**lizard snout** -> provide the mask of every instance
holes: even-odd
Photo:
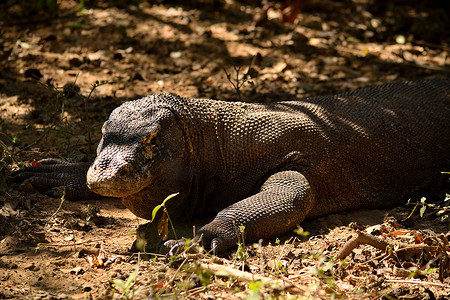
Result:
[[[114,160],[110,160],[106,162],[106,160],[101,160],[97,159],[89,169],[87,175],[87,185],[90,190],[94,192],[105,196],[122,197],[136,192],[136,188],[133,183],[131,185],[128,178],[131,173],[129,164],[127,162]]]

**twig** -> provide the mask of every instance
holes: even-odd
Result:
[[[446,207],[441,207],[434,204],[433,203],[419,202],[415,203],[409,202],[405,205],[415,205],[414,209],[413,210],[408,216],[406,219],[410,218],[412,215],[415,209],[420,205],[423,207],[424,206],[426,206],[436,210],[441,210],[444,212],[450,212],[450,208]]]
[[[393,243],[371,235],[365,232],[357,231],[355,236],[352,237],[341,249],[336,256],[339,259],[343,259],[349,255],[355,248],[362,244],[367,244],[372,246],[380,250],[385,251],[389,247],[393,249],[395,246],[399,246],[400,248],[394,251],[395,256],[400,258],[404,260],[409,260],[413,256],[419,254],[424,250],[429,251],[439,248],[436,246],[432,246],[425,244],[410,245],[401,243]],[[381,256],[376,258],[381,258]]]
[[[192,296],[205,291],[208,288],[204,286],[202,286],[200,287],[191,289],[191,290],[181,292],[180,295],[187,295]]]
[[[289,278],[283,275],[279,275],[283,281],[288,283],[293,286],[300,291],[306,292],[308,290],[305,287],[305,285],[303,280],[302,282],[304,285],[302,286],[298,284],[298,283],[293,280],[292,279],[294,278]],[[306,277],[306,275],[304,274],[300,275],[303,277]],[[319,280],[316,278],[312,277],[313,280]]]
[[[88,96],[83,98],[84,113],[84,117],[80,117],[86,121],[84,121],[85,127],[85,133],[87,130],[87,136],[88,150],[90,156],[92,152],[92,145],[91,128],[86,124],[89,124],[89,120],[88,101],[89,101],[92,94],[96,88],[106,84],[111,84],[114,82],[102,82],[102,83],[97,80],[97,81],[93,84]],[[78,78],[78,73],[77,76]]]
[[[165,282],[163,286],[159,292],[158,291],[157,298],[158,298],[162,297],[161,296],[169,285],[173,282],[180,271],[185,264],[188,260],[188,257],[186,257],[175,272],[171,279]]]
[[[413,284],[428,285],[442,287],[446,288],[450,288],[450,285],[446,284],[429,282],[424,281],[412,280],[396,280],[393,279],[389,280],[385,280],[385,282],[392,283],[402,283]]]
[[[425,273],[419,270],[415,271],[413,271],[400,267],[394,266],[392,274],[397,277],[402,277],[406,278],[411,277],[422,277],[426,275]]]
[[[108,240],[112,238],[120,236],[124,234],[119,234],[115,236],[110,236],[102,238],[95,239],[91,239],[74,243],[59,244],[57,243],[40,243],[36,245],[39,247],[43,246],[48,247],[70,247],[75,245],[79,245],[91,243]]]
[[[63,194],[61,198],[60,204],[56,211],[48,218],[44,225],[44,228],[50,221],[51,220],[52,220],[60,210],[61,209],[63,204],[65,200],[65,196],[66,192],[64,187],[64,189]]]
[[[198,266],[202,269],[210,272],[217,276],[222,276],[233,277],[241,281],[260,281],[264,284],[273,286],[274,285],[283,287],[283,289],[289,289],[293,288],[297,289],[301,291],[305,291],[305,289],[299,285],[294,283],[290,280],[283,280],[270,278],[259,274],[255,274],[243,271],[238,270],[232,267],[212,263],[208,264],[202,263]]]
[[[382,254],[371,259],[365,262],[368,263],[372,261],[376,261],[380,259],[384,259],[383,260],[387,258],[388,257],[390,256],[385,253]]]
[[[254,281],[259,280],[264,283],[274,283],[281,281],[270,278],[257,274],[250,273],[245,271],[238,270],[230,266],[226,266],[213,263],[207,264],[202,262],[199,267],[204,270],[209,271],[218,276],[230,276],[235,278],[239,280],[248,281]]]
[[[297,238],[296,237],[292,237],[285,241],[284,243],[281,250],[278,254],[274,262],[274,266],[272,267],[271,272],[274,272],[277,267],[277,263],[280,262],[282,257],[285,256],[285,251],[288,245],[290,246],[290,251],[293,247],[293,242],[294,244]],[[286,254],[290,252],[288,250]]]
[[[418,244],[416,245],[411,245],[405,246],[399,249],[395,250],[395,254],[400,258],[404,260],[408,260],[412,258],[411,257],[415,255],[419,255],[425,250],[429,251],[438,249],[438,246],[432,246],[425,244]]]
[[[388,242],[364,232],[358,230],[356,235],[351,238],[343,247],[338,253],[337,256],[338,259],[343,259],[349,255],[355,248],[362,244],[367,244],[375,247],[380,250],[385,251],[389,244]]]

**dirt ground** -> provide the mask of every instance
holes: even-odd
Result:
[[[441,222],[434,212],[428,209],[422,219],[417,213],[405,221],[413,205],[381,211],[368,210],[330,216],[302,224],[309,236],[296,235],[248,246],[239,252],[235,248],[219,258],[203,254],[183,254],[173,258],[130,251],[137,227],[147,221],[136,217],[124,207],[118,199],[108,199],[73,202],[50,198],[40,194],[17,190],[17,186],[5,186],[6,175],[9,171],[43,158],[52,157],[75,161],[90,161],[94,156],[102,122],[115,107],[124,102],[156,92],[167,91],[185,96],[256,102],[267,102],[340,92],[385,82],[436,77],[448,77],[450,70],[449,44],[450,38],[449,4],[445,1],[393,1],[349,0],[261,1],[208,0],[186,1],[85,1],[85,8],[77,1],[58,1],[56,10],[24,1],[0,1],[0,149],[0,270],[0,299],[24,298],[29,299],[189,298],[222,299],[298,298],[311,299],[335,297],[349,299],[450,299],[450,254],[448,222]],[[358,229],[390,243],[388,252],[366,244],[354,249],[345,260],[334,259]],[[235,68],[249,76],[236,93]],[[225,71],[232,75],[228,81]]]

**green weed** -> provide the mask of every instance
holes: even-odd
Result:
[[[443,222],[447,221],[448,227],[450,231],[450,194],[446,194],[446,198],[444,199],[443,204],[439,204],[429,203],[426,202],[427,199],[423,196],[420,201],[415,203],[408,201],[407,205],[414,205],[414,207],[411,212],[407,217],[406,219],[411,218],[414,213],[418,207],[420,207],[419,212],[420,217],[423,218],[426,211],[429,208],[435,211],[436,215],[441,217],[441,221]]]
[[[93,93],[97,87],[109,83],[96,81],[92,86],[88,96],[84,96],[79,93],[80,89],[76,83],[77,77],[74,82],[65,84],[63,88],[56,87],[52,84],[41,84],[51,92],[49,104],[42,109],[46,114],[45,119],[47,123],[37,140],[22,150],[25,150],[45,139],[53,135],[57,135],[66,141],[61,144],[65,145],[67,158],[72,161],[81,161],[86,155],[79,150],[79,145],[86,145],[88,149],[87,154],[88,156],[92,155],[94,146],[96,142],[92,138],[92,133],[95,128],[92,124],[89,113],[88,104]],[[73,107],[78,105],[82,105],[79,115],[69,119],[66,109],[69,105]]]
[[[255,73],[249,64],[248,68],[246,73],[242,75],[240,73],[242,67],[237,67],[233,64],[233,69],[235,73],[235,74],[234,78],[230,72],[229,74],[225,68],[224,67],[224,71],[228,80],[238,95],[239,101],[243,101],[241,94],[241,89],[246,83],[253,87],[255,81],[251,80],[255,77]]]
[[[238,240],[237,244],[238,246],[235,257],[241,264],[242,270],[244,270],[245,266],[249,264],[247,261],[249,257],[249,254],[246,248],[245,241],[245,236],[244,234],[245,230],[245,226],[240,226],[236,227],[236,224],[234,224]]]
[[[153,209],[151,222],[153,222],[155,218],[158,211],[162,208],[163,208],[163,217],[159,220],[158,225],[158,230],[159,234],[163,236],[163,240],[167,239],[168,231],[168,224],[170,223],[172,229],[175,237],[175,240],[178,240],[174,226],[170,217],[167,209],[165,205],[167,201],[178,195],[180,193],[175,193],[170,195],[163,200],[162,204],[158,205]]]
[[[138,274],[139,270],[140,257],[138,255],[138,261],[136,267],[126,280],[118,279],[110,279],[110,288],[107,293],[111,293],[112,297],[116,293],[120,294],[121,299],[133,299],[136,294],[142,289],[136,286],[137,281],[136,278]]]
[[[7,127],[8,127],[4,120],[0,120],[0,191],[6,188],[7,182],[6,184],[7,178],[8,170],[13,163],[17,163],[19,166],[23,166],[23,162],[18,162],[16,159],[16,154],[20,143],[17,136],[11,136],[8,134]]]

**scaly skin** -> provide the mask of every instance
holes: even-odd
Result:
[[[422,194],[442,177],[440,172],[450,170],[450,126],[450,79],[437,79],[390,84],[362,89],[334,96],[313,97],[297,101],[262,104],[231,103],[222,101],[184,98],[167,94],[157,94],[123,104],[114,111],[103,126],[103,137],[98,147],[97,157],[87,172],[87,186],[93,192],[106,196],[121,197],[125,205],[137,216],[149,219],[153,208],[169,194],[179,192],[180,196],[168,202],[170,215],[177,220],[216,215],[215,219],[197,231],[197,238],[202,235],[204,244],[214,248],[217,254],[236,244],[236,226],[245,226],[245,240],[250,241],[272,237],[291,231],[306,218],[316,217],[344,210],[393,206],[410,197]],[[12,173],[13,181],[33,180],[49,177],[47,173],[41,176],[38,169],[29,168]],[[53,186],[65,186],[64,177],[57,177],[62,180]],[[55,167],[56,174],[67,174],[70,170],[61,171]]]

